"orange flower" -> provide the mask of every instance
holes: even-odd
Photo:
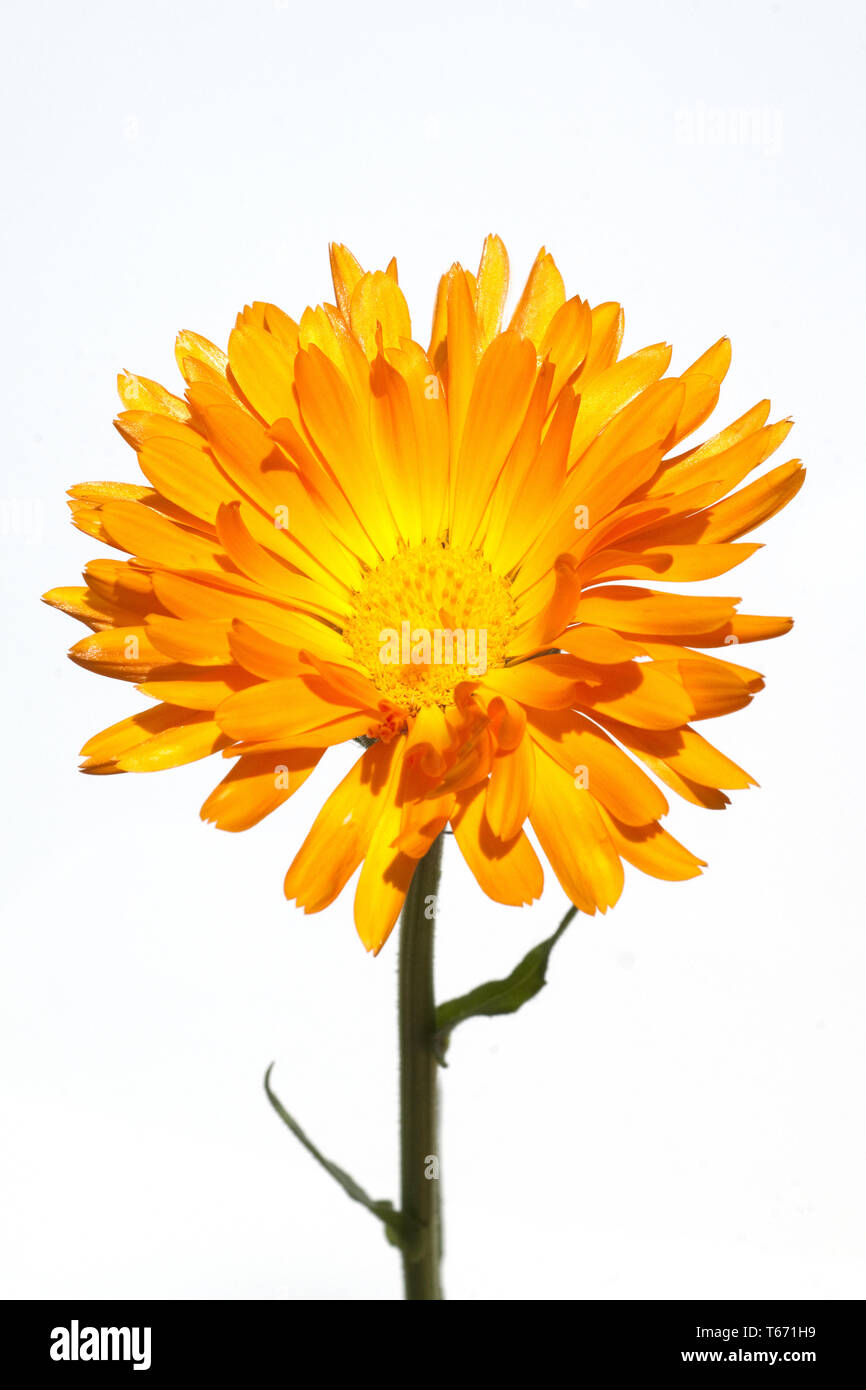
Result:
[[[131,558],[91,561],[82,587],[52,590],[45,598],[93,629],[69,654],[89,669],[133,682],[157,703],[92,738],[83,749],[85,772],[162,770],[219,752],[236,762],[202,807],[202,817],[229,831],[250,828],[291,796],[333,744],[373,740],[325,803],[287,873],[285,893],[310,913],[330,905],[359,866],[354,918],[366,948],[378,951],[394,925],[419,858],[447,825],[483,891],[498,903],[525,905],[541,894],[543,870],[525,828],[527,820],[569,899],[586,913],[614,905],[623,885],[623,860],[663,880],[693,877],[703,863],[660,827],[669,806],[658,780],[692,803],[717,808],[753,779],[702,737],[693,724],[746,706],[763,682],[756,671],[702,652],[788,632],[789,618],[741,616],[734,597],[687,596],[654,587],[722,576],[758,548],[739,539],[787,504],[804,480],[798,460],[783,464],[734,492],[785,440],[790,422],[767,425],[767,400],[698,447],[676,450],[712,413],[731,354],[724,338],[679,377],[665,377],[671,349],[658,343],[620,360],[621,307],[568,299],[552,256],[541,250],[506,330],[501,325],[509,275],[505,247],[489,236],[475,276],[455,264],[440,282],[429,349],[416,343],[395,267],[366,274],[344,246],[330,250],[336,303],[305,310],[298,323],[264,302],[243,310],[224,352],[195,333],[179,335],[176,356],[187,387],[183,400],[145,377],[121,375],[119,430],[136,451],[147,484],[91,483],[70,490],[76,526]]]

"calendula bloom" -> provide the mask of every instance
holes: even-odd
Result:
[[[69,654],[88,669],[132,682],[156,703],[90,739],[83,750],[85,772],[153,772],[219,753],[234,764],[203,805],[201,817],[230,832],[250,828],[288,799],[334,744],[371,741],[321,809],[286,875],[285,894],[310,913],[330,905],[360,865],[354,916],[364,945],[378,952],[395,923],[418,861],[447,825],[483,892],[501,904],[526,905],[542,893],[543,872],[526,823],[571,902],[589,914],[615,904],[623,886],[623,860],[660,879],[690,879],[703,865],[659,824],[669,807],[659,782],[690,802],[716,809],[752,778],[704,738],[694,725],[744,707],[763,683],[756,671],[709,653],[783,634],[791,619],[739,615],[737,598],[688,595],[660,587],[723,576],[759,548],[741,539],[792,499],[804,477],[796,459],[737,489],[784,441],[791,422],[768,424],[767,400],[697,447],[678,448],[713,412],[731,354],[723,338],[679,376],[666,377],[671,349],[659,343],[619,359],[624,317],[619,305],[568,298],[552,256],[539,253],[507,328],[501,327],[509,269],[502,241],[488,237],[476,276],[455,265],[440,281],[429,348],[416,342],[395,267],[366,274],[343,245],[330,250],[336,304],[306,309],[297,323],[274,305],[257,302],[240,313],[225,352],[191,332],[176,340],[184,399],[146,378],[121,374],[119,431],[135,450],[146,484],[87,483],[70,490],[75,525],[130,558],[92,560],[83,586],[53,590],[45,598],[92,629]]]

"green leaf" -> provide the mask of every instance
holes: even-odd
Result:
[[[408,1222],[389,1200],[374,1200],[366,1192],[347,1172],[325,1157],[285,1108],[271,1089],[270,1078],[275,1063],[271,1063],[265,1074],[264,1087],[270,1103],[281,1119],[303,1146],[342,1188],[351,1199],[361,1204],[383,1223],[386,1236],[390,1243],[401,1248],[407,1247],[414,1238]]]
[[[514,1013],[540,991],[546,982],[546,972],[552,949],[576,914],[578,908],[572,907],[566,914],[554,934],[531,949],[506,979],[486,983],[458,998],[439,1005],[436,1011],[436,1029],[433,1048],[442,1066],[447,1065],[445,1058],[451,1033],[456,1026],[469,1018]]]

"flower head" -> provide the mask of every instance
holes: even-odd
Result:
[[[45,598],[92,629],[69,653],[81,666],[135,683],[155,704],[98,734],[85,745],[83,770],[96,773],[158,770],[219,753],[234,765],[203,804],[202,817],[229,831],[250,828],[291,796],[333,745],[358,738],[368,746],[323,806],[286,875],[286,895],[311,913],[331,904],[360,865],[354,916],[365,946],[378,952],[396,920],[418,860],[447,825],[483,891],[499,903],[520,905],[539,897],[544,876],[526,822],[569,898],[586,913],[614,905],[623,886],[623,860],[663,880],[693,877],[703,864],[660,826],[669,806],[659,782],[687,800],[713,809],[753,780],[693,726],[745,706],[763,683],[759,673],[711,653],[787,632],[789,618],[742,616],[738,598],[685,595],[669,588],[724,575],[759,548],[740,539],[791,500],[804,478],[797,459],[739,487],[785,440],[790,423],[767,424],[767,400],[698,446],[679,447],[714,410],[731,351],[723,338],[679,377],[666,377],[671,349],[659,343],[620,359],[623,318],[619,305],[568,298],[552,256],[541,250],[506,329],[502,325],[509,266],[501,240],[488,236],[476,276],[456,265],[440,280],[430,346],[416,342],[393,261],[385,272],[365,273],[344,246],[330,250],[336,303],[306,309],[297,323],[271,304],[255,303],[240,314],[225,352],[192,332],[179,334],[176,357],[187,387],[183,399],[147,378],[121,374],[119,430],[136,451],[145,484],[89,483],[70,490],[76,526],[130,558],[91,561],[82,587],[52,590]]]

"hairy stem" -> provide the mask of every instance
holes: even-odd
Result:
[[[403,1249],[406,1300],[440,1300],[441,1219],[437,1107],[438,1065],[434,1051],[435,1005],[433,974],[433,957],[436,897],[440,877],[443,837],[440,833],[418,865],[403,908],[400,931],[398,980],[399,1004],[401,1155],[401,1206],[416,1236]]]

